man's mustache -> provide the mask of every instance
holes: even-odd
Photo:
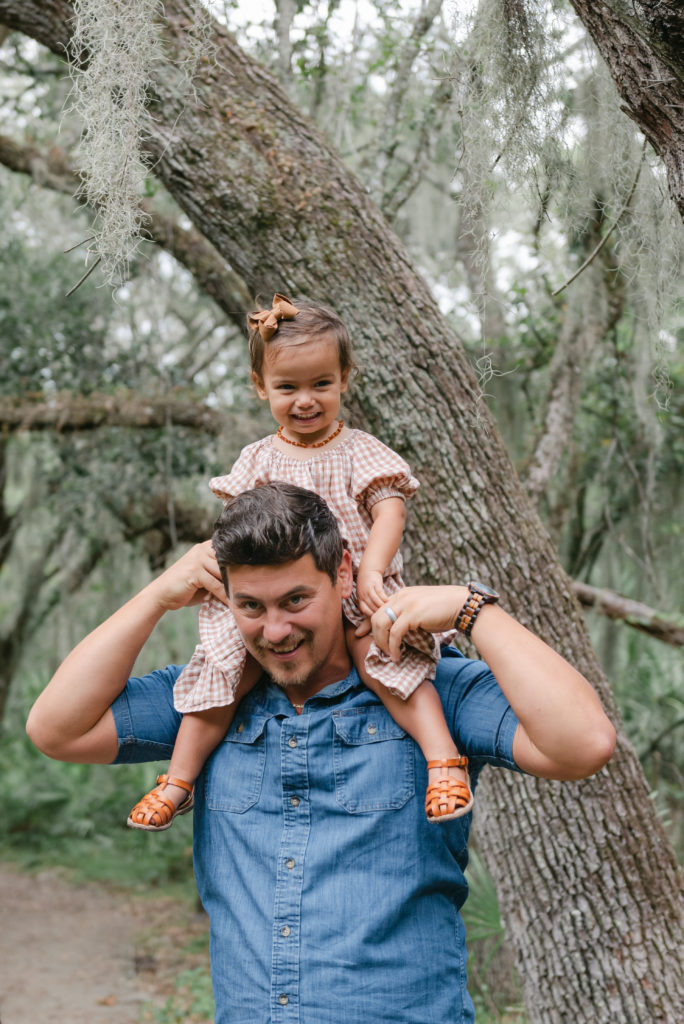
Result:
[[[293,649],[300,643],[306,640],[310,634],[300,631],[291,633],[277,644],[273,644],[265,641],[263,637],[256,638],[253,642],[256,649],[260,651],[267,652],[282,653]]]

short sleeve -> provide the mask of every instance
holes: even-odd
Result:
[[[210,488],[219,499],[226,500],[262,484],[269,482],[270,478],[267,467],[267,461],[263,456],[264,438],[245,447],[234,464],[229,474],[210,479]]]
[[[125,688],[111,706],[118,736],[118,752],[113,764],[141,762],[168,759],[171,755],[182,716],[173,706],[173,687],[184,666],[171,665],[141,677],[130,677]]]
[[[473,760],[517,770],[513,757],[513,740],[519,721],[486,662],[466,658],[455,648],[445,647],[434,680],[443,702],[446,719],[459,750]]]
[[[379,501],[389,497],[399,497],[407,499],[414,495],[419,486],[418,480],[412,475],[408,463],[391,449],[371,435],[358,431],[356,435],[352,463],[352,478],[351,493],[356,502],[369,509]]]

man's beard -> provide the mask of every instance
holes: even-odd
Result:
[[[303,630],[291,634],[277,644],[273,645],[268,643],[261,638],[257,638],[252,642],[254,649],[252,653],[255,658],[264,668],[274,682],[284,688],[291,686],[303,685],[319,666],[310,663],[307,667],[301,667],[293,663],[273,664],[268,657],[269,653],[286,651],[293,648],[298,644],[312,648],[313,633],[307,630]]]

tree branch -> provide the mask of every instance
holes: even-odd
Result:
[[[410,32],[398,54],[394,65],[395,75],[391,91],[385,109],[385,115],[379,157],[378,179],[382,190],[387,194],[386,177],[395,152],[401,140],[398,125],[403,101],[410,82],[412,68],[419,54],[423,38],[428,32],[441,10],[443,0],[429,0],[426,6],[419,11],[414,21]]]
[[[570,585],[583,607],[595,609],[609,618],[623,621],[630,626],[653,637],[673,646],[684,646],[684,616],[668,615],[611,591],[597,588],[583,582],[574,580]]]
[[[175,220],[156,211],[148,199],[140,204],[146,215],[142,236],[165,250],[192,274],[199,287],[210,296],[240,330],[244,331],[244,310],[253,305],[253,297],[242,279],[226,263],[210,243],[194,228],[182,228]],[[75,197],[79,193],[82,184],[80,175],[70,162],[67,153],[57,144],[45,149],[32,145],[19,143],[7,136],[0,134],[0,163],[15,172],[29,175],[39,185]]]
[[[424,108],[413,157],[410,161],[399,161],[405,164],[404,170],[394,184],[383,195],[381,205],[383,212],[390,222],[394,220],[400,208],[410,197],[417,186],[423,179],[424,172],[431,150],[430,141],[440,111],[445,109],[453,95],[453,87],[450,80],[442,79],[435,88]]]
[[[551,297],[556,297],[579,277],[584,270],[590,265],[608,241],[611,235],[630,206],[637,186],[645,158],[646,148],[646,139],[642,147],[642,155],[629,193],[620,210],[593,250],[576,271],[561,285],[551,292]]]
[[[103,427],[166,428],[169,423],[202,431],[211,435],[218,435],[230,425],[232,417],[195,401],[172,396],[167,398],[147,397],[131,392],[122,391],[111,395],[98,393],[83,396],[62,392],[50,397],[43,394],[26,395],[20,398],[0,396],[0,430],[7,432],[31,430],[55,430],[59,432],[86,431]]]

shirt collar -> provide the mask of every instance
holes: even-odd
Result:
[[[283,689],[264,674],[254,690],[248,695],[247,700],[252,702],[252,710],[273,716],[280,715],[289,715],[293,714],[293,708]],[[307,708],[319,707],[338,701],[353,690],[365,688],[356,670],[353,667],[348,676],[341,680],[330,684],[305,701]]]

